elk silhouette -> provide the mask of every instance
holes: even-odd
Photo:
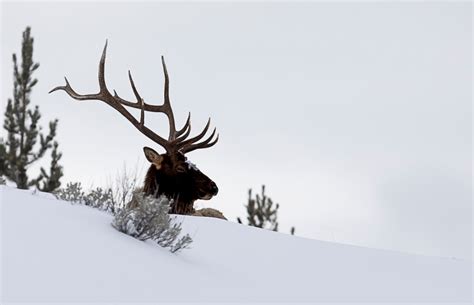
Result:
[[[139,131],[165,149],[166,153],[160,154],[148,147],[143,148],[146,158],[151,164],[146,175],[143,188],[145,194],[158,197],[164,195],[173,200],[170,209],[170,213],[179,214],[191,214],[195,212],[193,207],[194,201],[198,199],[209,200],[218,193],[218,186],[193,164],[187,160],[186,154],[194,150],[207,148],[216,144],[218,140],[218,135],[215,136],[216,129],[203,141],[199,142],[206,134],[210,125],[210,118],[201,133],[193,137],[189,137],[191,129],[190,112],[183,127],[177,131],[169,96],[169,78],[163,55],[161,59],[165,79],[164,86],[164,101],[162,105],[152,105],[146,103],[137,90],[129,70],[129,80],[137,102],[130,102],[120,97],[115,90],[113,96],[108,89],[105,80],[105,64],[107,45],[106,41],[100,61],[98,74],[99,92],[95,94],[78,94],[71,86],[66,77],[64,86],[55,87],[49,93],[59,90],[63,90],[72,98],[80,101],[89,100],[98,100],[104,102],[116,110],[135,126]],[[145,112],[156,112],[165,114],[169,122],[169,134],[167,140],[145,126]],[[125,108],[130,107],[141,110],[139,121]]]

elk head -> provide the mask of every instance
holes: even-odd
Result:
[[[135,126],[139,131],[166,150],[162,155],[151,148],[144,146],[144,152],[147,159],[151,164],[146,176],[143,191],[149,195],[159,196],[163,194],[174,200],[170,213],[189,214],[194,211],[193,206],[194,201],[198,199],[208,200],[218,193],[218,189],[215,183],[200,171],[197,167],[187,160],[185,154],[197,149],[209,148],[218,142],[218,135],[214,138],[216,129],[203,141],[199,142],[206,134],[210,125],[210,118],[202,131],[194,137],[189,137],[191,129],[190,113],[182,129],[177,130],[169,96],[169,78],[163,55],[161,59],[165,78],[164,89],[164,101],[162,105],[155,105],[147,104],[138,92],[135,85],[130,72],[128,74],[131,87],[136,98],[136,102],[130,102],[120,97],[115,90],[113,96],[108,89],[105,80],[105,63],[107,46],[106,42],[100,61],[98,77],[99,87],[99,92],[95,94],[77,94],[65,77],[66,85],[57,87],[51,90],[50,93],[59,90],[63,90],[72,98],[80,101],[89,100],[98,100],[104,102],[116,110]],[[145,112],[158,112],[166,115],[169,123],[169,132],[168,137],[164,138],[145,126]],[[128,107],[141,109],[139,121],[125,108]]]

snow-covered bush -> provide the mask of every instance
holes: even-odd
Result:
[[[58,199],[74,203],[83,203],[83,202],[85,195],[80,182],[76,182],[74,183],[68,182],[65,188],[61,188],[54,192],[54,194]]]
[[[115,214],[116,210],[114,201],[113,200],[113,194],[111,188],[105,189],[98,187],[93,189],[87,193],[85,197],[84,204]]]
[[[65,188],[62,188],[54,192],[55,196],[59,199],[74,203],[87,205],[105,211],[115,214],[116,210],[111,189],[103,189],[99,187],[91,190],[86,193],[83,189],[80,182],[76,182],[74,183],[68,183]]]
[[[63,188],[59,189],[54,192],[55,196],[59,199],[74,203],[82,204],[96,208],[110,213],[114,215],[128,204],[132,200],[133,194],[138,188],[138,172],[135,167],[129,170],[125,165],[122,170],[116,174],[114,180],[107,183],[105,188],[98,187],[85,190],[80,182],[69,183]]]
[[[177,221],[176,217],[171,217],[168,212],[171,204],[170,200],[164,196],[157,198],[151,196],[147,196],[142,192],[135,192],[133,198],[134,204],[128,205],[117,213],[111,225],[121,232],[143,241],[148,240],[152,240],[162,247],[167,248],[173,253],[177,252],[188,247],[192,243],[192,238],[187,234],[179,238],[181,231],[181,223]]]
[[[0,185],[5,185],[6,184],[6,180],[1,176],[0,177]]]

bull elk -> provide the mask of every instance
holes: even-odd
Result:
[[[177,131],[169,95],[169,78],[163,55],[161,59],[164,75],[164,101],[162,105],[152,105],[146,103],[137,90],[130,72],[128,74],[131,87],[136,98],[136,102],[127,101],[119,96],[115,90],[113,96],[107,87],[105,80],[105,64],[107,45],[106,41],[100,61],[98,74],[99,92],[95,94],[78,94],[71,86],[66,77],[64,86],[55,87],[49,93],[60,90],[64,91],[72,98],[79,101],[90,100],[98,100],[104,102],[122,114],[133,126],[150,139],[165,149],[166,153],[160,154],[148,146],[143,148],[145,156],[151,164],[145,178],[143,190],[147,195],[159,196],[164,195],[173,200],[169,213],[180,214],[194,214],[193,204],[195,200],[200,199],[208,200],[218,194],[218,186],[195,166],[187,160],[186,154],[194,150],[207,148],[216,144],[218,140],[215,128],[205,140],[199,142],[206,134],[210,126],[210,118],[201,133],[193,137],[189,137],[191,129],[190,112],[183,127]],[[166,114],[169,122],[169,133],[167,139],[159,135],[145,126],[145,112],[154,112]],[[125,108],[128,107],[141,109],[139,121]]]

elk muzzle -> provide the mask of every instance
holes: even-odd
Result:
[[[213,182],[211,181],[206,188],[200,188],[198,191],[199,200],[200,199],[205,200],[209,200],[218,193],[218,189],[217,185]]]

